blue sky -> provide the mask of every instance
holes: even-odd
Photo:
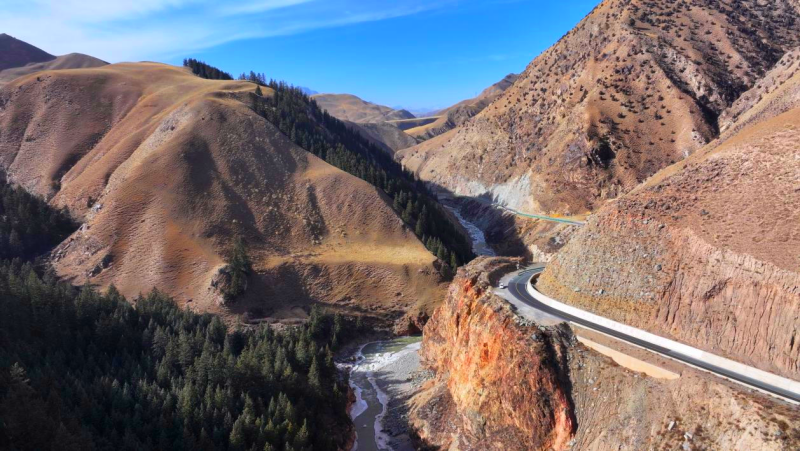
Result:
[[[555,42],[592,9],[599,0],[544,1],[540,0],[247,0],[226,3],[208,0],[0,0],[0,30],[55,54],[82,52],[113,62],[149,60],[177,64],[185,57],[195,57],[235,74],[253,70],[322,92],[352,93],[372,102],[415,109],[444,107],[473,96],[508,73],[522,71],[533,58]]]

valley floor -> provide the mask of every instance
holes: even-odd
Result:
[[[374,342],[361,346],[354,356],[355,363],[350,370],[350,384],[355,394],[356,400],[350,411],[357,435],[352,451],[392,450],[397,451],[410,451],[414,449],[407,419],[408,403],[424,376],[419,372],[420,364],[418,352],[422,337],[402,337],[390,340]]]

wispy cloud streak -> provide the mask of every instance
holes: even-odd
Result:
[[[439,8],[456,3],[460,0],[249,0],[225,3],[212,0],[0,0],[0,31],[35,44],[51,53],[62,54],[76,51],[86,53],[113,62],[168,58],[242,39],[289,35],[322,28],[328,28],[405,16]]]

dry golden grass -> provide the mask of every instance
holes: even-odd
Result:
[[[387,197],[368,183],[334,168],[300,148],[253,111],[255,85],[247,82],[203,80],[180,68],[150,62],[65,71],[44,72],[16,80],[1,90],[0,162],[12,181],[50,199],[54,206],[66,206],[85,225],[57,249],[53,257],[58,272],[76,283],[114,284],[128,297],[157,287],[194,309],[236,314],[257,306],[268,312],[306,308],[312,300],[336,303],[339,307],[389,320],[444,290],[432,256],[393,211]],[[258,270],[246,297],[228,311],[216,304],[217,296],[210,284],[236,235],[248,242]],[[273,91],[263,88],[265,97]]]
[[[404,110],[399,110],[365,101],[353,95],[347,94],[317,94],[312,97],[322,109],[326,110],[333,116],[343,120],[362,123],[383,122],[392,120],[409,119],[414,117],[412,114]]]

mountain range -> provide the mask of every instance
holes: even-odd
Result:
[[[250,82],[202,80],[183,69],[152,63],[132,63],[89,69],[51,71],[20,77],[0,90],[2,134],[0,141],[0,163],[9,181],[48,199],[52,206],[67,208],[84,226],[53,251],[53,263],[59,274],[78,284],[114,285],[127,297],[158,288],[194,310],[238,315],[254,309],[273,319],[303,317],[310,296],[324,298],[344,309],[369,309],[384,319],[404,314],[409,306],[430,304],[442,290],[440,273],[433,265],[436,259],[403,223],[385,193],[307,153],[254,111],[253,102],[260,100]],[[253,300],[246,297],[226,307],[214,286],[230,252],[233,235],[247,240],[256,276],[251,278]],[[265,98],[275,94],[263,88]]]
[[[101,60],[87,55],[76,53],[59,56],[54,56],[29,44],[2,33],[0,37],[0,48],[4,50],[0,58],[0,87],[12,80],[24,75],[47,70],[72,69],[98,67],[109,64]]]
[[[1,334],[0,378],[0,448],[44,447],[68,436],[71,442],[194,449],[353,449],[361,444],[424,449],[797,449],[800,444],[800,414],[795,403],[753,389],[752,383],[685,365],[673,350],[625,340],[614,327],[680,343],[698,355],[725,358],[782,380],[800,381],[800,6],[794,0],[605,0],[519,74],[509,74],[475,97],[421,116],[344,94],[323,94],[262,78],[233,80],[221,69],[200,61],[181,67],[149,62],[109,64],[81,53],[57,56],[0,33],[0,260],[0,299],[13,309]],[[522,302],[515,291],[538,292],[567,309]],[[58,324],[75,335],[63,340],[40,324]],[[43,417],[49,424],[39,441],[29,429]],[[85,361],[92,371],[58,370],[72,362]],[[58,340],[58,354],[39,358],[37,352]],[[356,426],[360,414],[372,418],[375,428]],[[579,318],[602,316],[604,329]],[[422,334],[422,338],[389,341],[390,337]]]
[[[672,2],[619,0],[603,2],[556,44],[532,61],[516,82],[488,107],[455,130],[403,151],[402,162],[424,179],[460,195],[489,196],[508,206],[526,211],[566,214],[586,213],[629,191],[664,167],[683,160],[719,135],[718,116],[743,93],[754,86],[785,52],[798,45],[797,2],[777,0],[768,7],[756,1],[739,1],[734,5],[716,1]]]

